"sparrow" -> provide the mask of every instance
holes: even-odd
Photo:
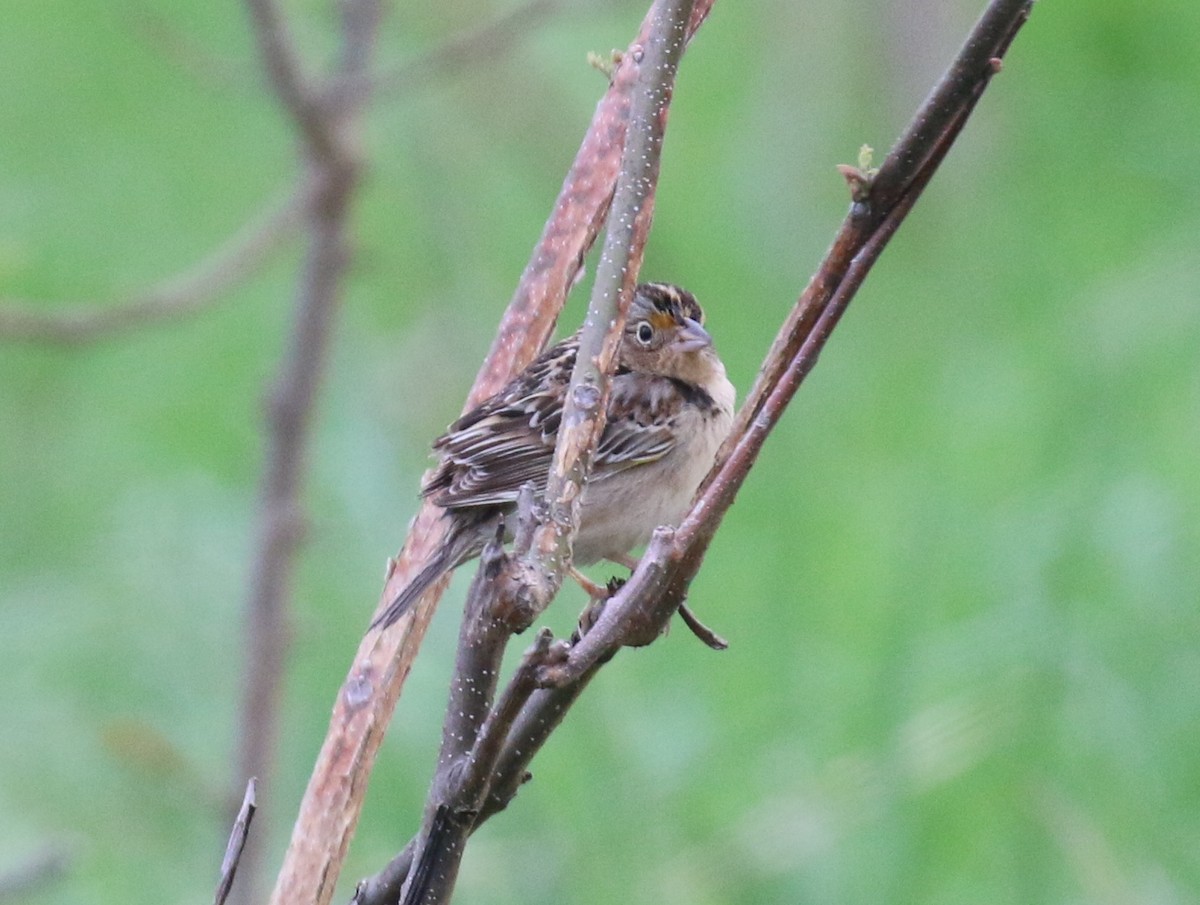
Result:
[[[693,294],[675,285],[650,282],[637,286],[620,342],[606,412],[606,421],[582,495],[579,528],[574,541],[571,573],[592,593],[599,589],[573,568],[606,559],[633,568],[630,552],[646,543],[657,526],[678,524],[732,426],[735,392],[704,324],[704,314]],[[444,542],[431,559],[371,626],[385,628],[396,622],[439,576],[478,556],[487,542],[496,537],[502,518],[514,512],[519,491],[528,481],[543,495],[580,340],[578,332],[546,350],[501,390],[453,423],[432,445],[439,462],[424,482],[421,495],[444,509],[449,524]]]

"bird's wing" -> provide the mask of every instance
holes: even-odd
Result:
[[[596,451],[591,480],[600,481],[631,468],[652,463],[664,457],[673,449],[677,442],[673,423],[656,418],[647,399],[641,396],[635,399],[624,399],[619,377],[615,382],[608,410],[608,419]]]
[[[500,392],[455,422],[433,446],[442,459],[422,493],[444,508],[464,508],[512,504],[524,483],[532,481],[537,491],[544,491],[577,347],[576,336],[548,350]],[[596,452],[590,481],[601,481],[630,468],[656,461],[666,455],[675,445],[674,417],[683,401],[670,381],[629,373],[615,375],[608,408],[608,420]]]
[[[514,502],[523,483],[534,481],[540,491],[544,486],[552,457],[563,404],[575,358],[578,338],[572,337],[544,352],[506,387],[455,422],[433,445],[441,461],[423,488],[422,494],[445,508],[457,508],[504,505]]]

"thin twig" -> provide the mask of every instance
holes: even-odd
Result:
[[[735,422],[735,430],[708,479],[676,532],[658,532],[628,583],[610,600],[593,630],[573,649],[569,661],[546,676],[547,681],[564,682],[577,678],[620,645],[632,626],[663,625],[678,606],[700,566],[712,538],[768,436],[805,376],[811,371],[829,335],[869,271],[939,165],[994,73],[1017,31],[1026,20],[1033,0],[992,0],[945,77],[910,124],[875,177],[860,173],[858,196],[827,255],[782,329],[760,373],[760,380]],[[930,123],[938,123],[939,132],[929,133]]]
[[[497,58],[523,38],[531,34],[534,27],[555,13],[563,4],[564,0],[528,0],[496,18],[448,39],[443,43],[418,57],[379,75],[375,80],[378,92],[386,96],[395,96],[429,82],[440,75],[466,68],[469,64],[494,65]]]
[[[224,905],[232,887],[235,877],[247,840],[251,824],[257,808],[257,780],[253,776],[248,780],[242,803],[231,832],[221,867],[221,875],[214,898],[214,905]]]
[[[17,341],[80,344],[107,338],[120,332],[175,319],[199,312],[220,301],[223,293],[263,266],[273,253],[295,234],[302,220],[308,197],[304,191],[294,191],[288,198],[245,226],[218,248],[191,268],[128,299],[108,304],[76,304],[59,311],[47,311],[30,303],[11,300],[0,301],[0,339]]]
[[[437,582],[394,628],[365,635],[335,702],[328,731],[307,786],[271,902],[275,904],[301,902],[325,905],[330,899],[361,811],[367,781],[389,720],[446,581]],[[540,352],[608,209],[619,165],[633,82],[633,64],[618,65],[562,186],[558,199],[498,329],[497,336],[469,394],[467,409],[496,392]],[[383,612],[443,541],[442,511],[427,502],[417,512],[400,555],[390,563],[375,615]],[[697,0],[687,32],[690,38],[705,18],[714,0]],[[643,42],[650,26],[648,16],[634,42]]]
[[[312,89],[301,67],[299,54],[291,37],[286,20],[275,0],[246,0],[260,57],[272,89],[301,138],[307,150],[319,156],[328,156],[336,152],[335,140],[329,119],[318,100],[318,93]]]

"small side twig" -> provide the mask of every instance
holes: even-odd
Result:
[[[245,0],[251,18],[252,30],[262,63],[272,89],[299,134],[306,149],[319,157],[327,157],[338,152],[337,137],[327,114],[319,101],[319,91],[315,90],[302,68],[300,58],[286,20],[276,0]]]
[[[257,780],[252,777],[247,784],[241,807],[233,825],[221,866],[221,875],[214,898],[214,905],[223,905],[229,896],[247,839],[252,821],[257,808]]]

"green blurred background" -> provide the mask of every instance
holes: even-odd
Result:
[[[733,646],[717,656],[682,631],[611,663],[534,764],[535,781],[471,842],[458,899],[478,903],[1170,903],[1200,901],[1200,181],[1194,175],[1200,121],[1200,4],[1173,0],[1156,4],[1042,2],[934,183],[876,268],[746,484],[693,590],[693,605]],[[50,847],[68,853],[67,871],[20,900],[32,903],[192,903],[210,899],[231,816],[242,626],[262,445],[261,401],[288,326],[298,255],[295,245],[201,316],[75,349],[0,343],[0,877]],[[356,211],[356,258],[317,415],[306,498],[313,524],[299,564],[279,770],[256,824],[277,863],[336,693],[412,512],[429,441],[456,414],[605,83],[584,58],[628,43],[644,5],[566,2],[517,45],[380,97],[369,116],[370,172]],[[0,37],[0,294],[45,305],[117,298],[190,265],[287,189],[296,167],[291,134],[263,84],[238,4],[8,0]],[[863,142],[885,151],[975,19],[980,0],[791,3],[722,1],[685,58],[668,135],[655,229],[642,275],[681,282],[699,295],[734,381],[745,391],[777,325],[827,246],[848,202],[834,164],[854,161]],[[431,771],[465,575],[459,576],[436,621],[383,748],[337,901],[410,836]],[[509,6],[451,1],[396,5],[383,27],[381,64],[397,66]],[[328,56],[336,23],[327,2],[288,5],[310,60]],[[573,588],[546,620],[566,632],[582,601]]]

